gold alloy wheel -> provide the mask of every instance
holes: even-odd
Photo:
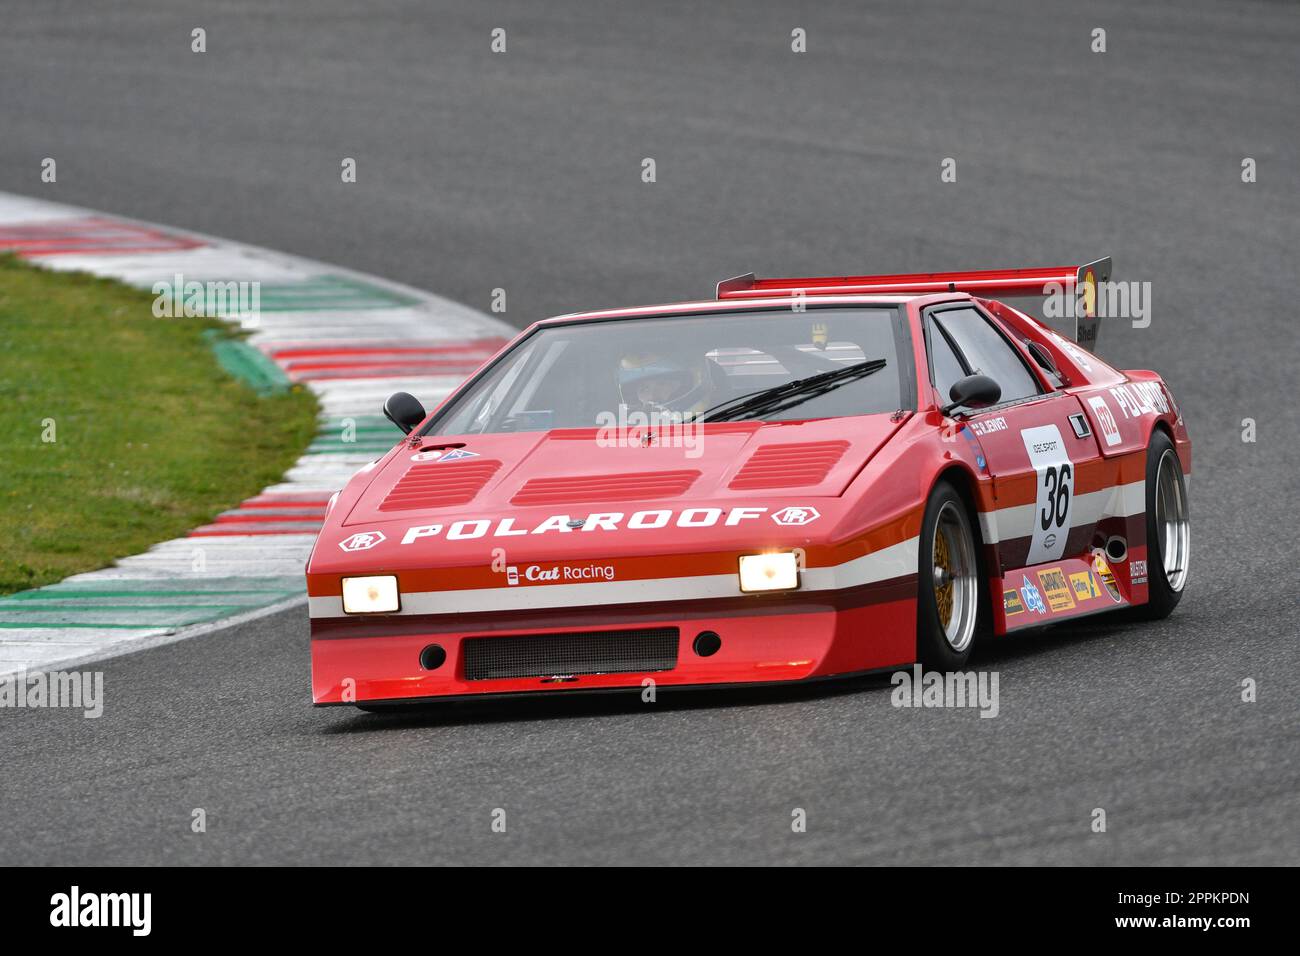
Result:
[[[936,533],[934,541],[934,553],[933,560],[935,571],[935,580],[934,591],[939,620],[942,627],[947,631],[951,621],[954,601],[953,597],[954,587],[951,574],[952,570],[947,539],[946,536]]]
[[[965,511],[954,502],[948,501],[942,506],[936,519],[932,547],[932,582],[939,622],[947,642],[954,652],[962,653],[969,646],[974,636],[978,598],[978,579],[973,538]]]

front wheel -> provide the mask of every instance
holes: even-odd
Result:
[[[942,670],[958,670],[968,659],[980,621],[981,587],[975,535],[969,510],[954,487],[945,480],[936,485],[926,508],[919,550],[917,658],[926,667]]]

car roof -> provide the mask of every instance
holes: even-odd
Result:
[[[597,310],[565,314],[538,321],[538,325],[545,326],[613,319],[651,318],[704,313],[728,313],[750,311],[769,311],[775,309],[789,309],[796,298],[787,294],[769,297],[757,298],[690,301],[653,305]],[[834,306],[894,306],[918,300],[949,301],[972,299],[965,293],[926,293],[913,295],[819,295],[803,297],[801,302],[805,308],[822,308]]]

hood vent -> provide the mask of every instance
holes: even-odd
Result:
[[[517,505],[535,505],[577,502],[595,502],[660,499],[680,496],[686,492],[700,475],[696,469],[658,472],[640,472],[628,474],[540,478],[531,479],[511,498],[511,503]]]
[[[466,504],[473,500],[501,466],[501,462],[492,460],[465,460],[457,462],[429,462],[413,464],[383,500],[378,510],[384,512],[438,508]]]
[[[850,446],[847,441],[828,441],[822,442],[776,444],[759,447],[730,482],[729,487],[734,490],[746,490],[816,486],[823,482],[832,469]]]

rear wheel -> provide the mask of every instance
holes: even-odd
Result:
[[[1186,583],[1190,553],[1190,528],[1188,496],[1181,464],[1172,441],[1163,430],[1153,432],[1147,454],[1146,481],[1146,506],[1148,603],[1135,609],[1139,617],[1152,620],[1167,617],[1179,603]]]
[[[927,504],[920,542],[918,593],[917,657],[924,666],[945,671],[960,668],[968,658],[980,623],[981,591],[976,539],[970,514],[965,502],[952,485],[945,481],[937,484]]]

